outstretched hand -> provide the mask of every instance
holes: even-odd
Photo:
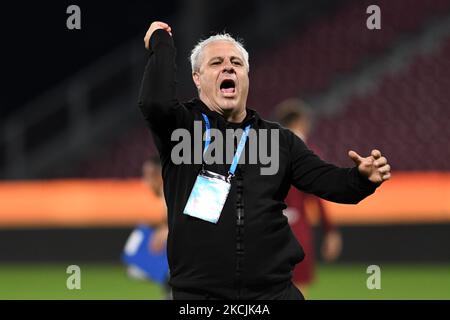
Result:
[[[167,24],[163,22],[158,21],[154,21],[150,26],[144,38],[145,48],[148,49],[150,48],[150,39],[154,31],[161,29],[166,30],[172,37],[172,31],[171,27]]]
[[[371,155],[367,157],[362,157],[356,152],[351,150],[348,154],[357,166],[360,173],[373,183],[380,184],[387,180],[391,179],[391,166],[387,163],[387,159],[383,156],[379,150],[372,150]]]

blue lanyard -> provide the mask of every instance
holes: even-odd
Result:
[[[251,125],[248,125],[245,129],[243,135],[242,135],[235,154],[230,168],[229,173],[230,176],[234,176],[241,154],[244,149]],[[208,118],[205,114],[201,113],[205,121],[206,131],[205,143],[204,150],[204,155],[206,152],[207,148],[208,148],[211,141],[210,130],[210,123]]]
[[[205,140],[204,153],[203,155],[205,155],[208,148],[211,140],[210,131],[210,124],[209,119],[206,115],[202,113],[203,118],[204,118],[206,129],[205,135],[206,134]]]

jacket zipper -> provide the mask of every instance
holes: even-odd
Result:
[[[242,260],[244,253],[243,237],[244,217],[243,189],[243,183],[241,173],[236,178],[237,189],[236,208],[237,217],[236,224],[236,256],[237,254],[236,263],[236,272],[237,294],[237,298],[239,301],[242,297],[242,281],[241,277],[242,271]]]

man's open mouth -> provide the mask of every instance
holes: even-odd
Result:
[[[234,80],[228,79],[224,79],[226,80],[223,80],[220,86],[220,91],[225,94],[228,94],[235,93],[235,84]]]

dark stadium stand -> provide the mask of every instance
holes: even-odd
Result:
[[[387,49],[396,41],[407,34],[417,31],[432,17],[450,9],[450,2],[442,0],[422,1],[417,0],[411,1],[377,1],[378,5],[382,8],[382,32],[368,30],[365,26],[367,16],[362,14],[371,1],[352,2],[342,8],[333,16],[327,16],[313,23],[305,30],[298,30],[297,35],[286,38],[279,47],[269,51],[257,58],[254,68],[251,73],[252,85],[249,96],[250,103],[258,108],[261,113],[270,112],[271,108],[283,99],[298,95],[305,97],[314,94],[318,94],[344,73],[350,72],[369,59]],[[400,18],[395,13],[400,11],[404,13]]]
[[[450,37],[447,37],[441,48],[434,54],[417,56],[415,60],[404,70],[392,75],[386,76],[376,90],[364,96],[355,96],[342,112],[330,118],[320,120],[313,135],[313,142],[323,151],[323,155],[326,159],[339,164],[349,164],[345,150],[354,148],[364,153],[374,146],[380,148],[384,153],[389,155],[389,160],[393,168],[397,170],[450,170],[448,140],[450,133],[448,122],[450,115],[449,105],[450,101],[450,76],[448,72],[450,68]]]

